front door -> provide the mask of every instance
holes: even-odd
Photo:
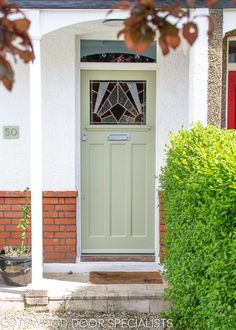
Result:
[[[229,71],[228,74],[228,115],[227,122],[228,120],[227,128],[230,129],[236,129],[236,71]]]
[[[82,70],[81,75],[81,150],[82,168],[81,177],[82,187],[81,191],[82,241],[82,253],[115,253],[119,254],[126,253],[154,253],[155,224],[154,220],[155,198],[155,108],[155,72],[149,71],[96,71]]]

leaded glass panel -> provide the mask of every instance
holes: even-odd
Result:
[[[110,125],[142,125],[146,124],[146,81],[112,81],[90,80],[90,124],[95,125],[95,124]]]
[[[123,41],[113,40],[81,40],[80,44],[81,46],[80,52],[81,56],[81,62],[99,62],[128,63],[132,62],[139,63],[151,63],[156,62],[156,42],[152,43],[147,51],[146,51],[141,55],[136,53],[132,50],[127,49],[126,45]]]

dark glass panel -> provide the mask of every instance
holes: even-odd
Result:
[[[110,91],[111,92],[114,88],[116,85],[116,83],[109,83],[108,88],[107,87],[108,91]]]
[[[135,122],[138,123],[142,123],[143,121],[143,114],[139,114],[135,119]]]
[[[125,111],[125,110],[120,104],[116,104],[112,109],[111,107],[111,111],[113,115],[116,119],[118,122],[124,113]]]
[[[100,117],[103,119],[109,116],[112,116],[112,114],[110,110],[106,112]]]
[[[134,114],[133,114],[128,111],[126,111],[125,114],[125,116],[131,117],[135,117]]]
[[[95,113],[93,113],[92,116],[92,122],[95,123],[101,123],[101,118]]]
[[[99,92],[98,91],[99,87],[99,83],[95,83],[95,81],[92,86],[93,91]]]
[[[229,47],[228,62],[231,63],[236,63],[236,40],[234,41],[229,41]]]

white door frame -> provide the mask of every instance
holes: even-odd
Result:
[[[81,155],[81,96],[80,92],[81,80],[81,70],[114,70],[145,71],[156,71],[156,99],[155,118],[156,122],[155,129],[155,169],[157,174],[157,122],[158,100],[157,90],[158,82],[158,76],[159,62],[158,64],[159,47],[157,47],[156,63],[90,63],[80,62],[80,40],[84,39],[105,40],[117,40],[116,35],[113,34],[105,37],[99,36],[95,37],[87,36],[80,37],[76,36],[75,40],[76,46],[76,94],[75,96],[76,112],[75,116],[76,120],[76,144],[75,158],[76,164],[76,183],[78,192],[76,216],[77,230],[77,249],[76,247],[77,255],[76,262],[79,263],[81,255],[81,240],[82,236],[81,227],[82,222],[81,215],[81,162],[80,163]],[[158,200],[158,181],[156,178],[155,183],[155,199],[154,203],[155,207],[155,260],[159,263],[160,243],[159,223]]]

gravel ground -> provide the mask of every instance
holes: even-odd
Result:
[[[157,329],[161,330],[166,329],[171,329],[171,320],[167,320],[159,317],[159,315],[151,313],[130,313],[126,312],[118,313],[108,313],[76,312],[52,313],[20,312],[8,313],[0,313],[0,330],[60,330],[89,329],[114,329],[118,330],[125,329]]]

